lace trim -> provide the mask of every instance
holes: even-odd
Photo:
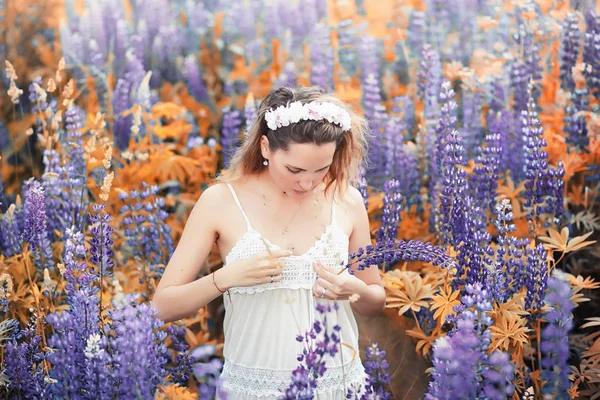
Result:
[[[291,379],[293,370],[284,370],[250,367],[234,363],[225,358],[222,376],[224,379],[224,388],[229,391],[234,391],[259,397],[277,396],[281,396],[283,391],[291,384]],[[365,373],[361,360],[358,357],[343,366],[337,366],[328,368],[323,377],[318,378],[316,392],[320,394],[330,393],[337,390],[346,390],[353,382],[355,387],[359,384],[364,385]]]
[[[251,294],[263,292],[267,290],[286,289],[311,289],[316,279],[316,274],[311,266],[312,260],[317,258],[330,267],[336,266],[340,267],[347,262],[348,256],[347,252],[348,238],[340,228],[342,235],[334,235],[332,231],[337,225],[330,225],[323,233],[320,239],[305,253],[301,255],[294,255],[284,258],[286,264],[283,273],[281,281],[272,283],[267,283],[246,287],[232,287],[229,292],[240,294]],[[262,241],[260,233],[250,228],[240,239],[226,257],[226,266],[238,260],[265,250],[265,245]],[[271,250],[280,249],[280,247],[264,239]]]

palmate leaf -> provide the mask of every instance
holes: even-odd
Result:
[[[387,288],[388,292],[386,308],[399,308],[399,316],[410,310],[416,312],[420,311],[421,307],[428,307],[428,300],[432,298],[434,290],[431,284],[423,284],[423,281],[420,275],[416,273],[408,271],[403,271],[402,280],[405,288],[399,289]]]
[[[153,400],[193,400],[198,398],[197,394],[190,392],[189,388],[176,385],[172,384],[165,387],[159,387],[157,392]]]
[[[530,330],[527,326],[527,320],[519,316],[511,316],[498,318],[493,325],[489,328],[492,335],[491,350],[499,349],[502,350],[508,350],[510,346],[521,346],[528,343],[528,333]]]
[[[577,229],[581,229],[581,224],[587,230],[596,230],[600,229],[600,216],[593,213],[588,210],[584,210],[570,217],[569,223],[576,225]]]
[[[433,302],[430,308],[432,311],[436,310],[434,314],[434,319],[437,319],[439,324],[442,325],[445,321],[447,316],[455,313],[453,307],[461,303],[458,299],[460,292],[459,290],[452,291],[448,284],[443,286],[445,287],[440,288],[439,293],[432,297]]]
[[[172,150],[164,148],[162,150],[154,154],[149,157],[149,162],[139,171],[141,180],[156,182],[164,182],[172,180],[183,182],[191,182],[197,179],[199,163],[195,160],[175,154]]]
[[[592,231],[580,236],[570,239],[569,238],[569,231],[567,227],[564,227],[559,234],[559,232],[552,228],[548,229],[549,236],[539,237],[539,240],[545,242],[544,247],[549,250],[557,250],[566,253],[575,251],[597,242],[595,241],[584,241],[594,232]]]
[[[443,336],[440,329],[435,329],[432,331],[430,336],[426,335],[419,327],[414,328],[416,329],[406,330],[406,333],[413,338],[417,339],[416,348],[417,352],[421,352],[423,356],[428,356],[432,348],[434,341],[440,337]]]

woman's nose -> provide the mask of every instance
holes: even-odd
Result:
[[[307,190],[311,189],[312,185],[312,180],[302,180],[304,181],[300,181],[299,184],[302,189],[303,190]]]

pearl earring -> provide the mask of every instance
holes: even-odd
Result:
[[[264,167],[265,166],[268,166],[268,160],[265,159],[263,162]]]

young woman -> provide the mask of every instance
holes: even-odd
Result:
[[[340,325],[341,347],[335,356],[327,358],[327,372],[318,380],[314,395],[315,399],[343,399],[348,387],[364,385],[365,373],[359,356],[358,330],[353,311],[366,316],[376,315],[385,308],[385,293],[377,266],[360,271],[353,268],[354,275],[343,269],[348,260],[348,254],[371,243],[368,218],[361,195],[353,186],[363,162],[367,128],[366,121],[338,99],[315,88],[281,88],[271,92],[262,102],[244,143],[232,158],[229,168],[217,179],[218,183],[204,191],[191,213],[179,243],[157,288],[153,301],[161,319],[172,322],[190,315],[223,293],[225,306],[224,333],[224,387],[229,399],[277,399],[288,386],[305,344],[295,339],[312,327],[318,315],[316,307],[337,304],[338,308],[326,314],[328,331],[332,334],[334,325]],[[225,265],[210,275],[195,280],[215,240]]]

